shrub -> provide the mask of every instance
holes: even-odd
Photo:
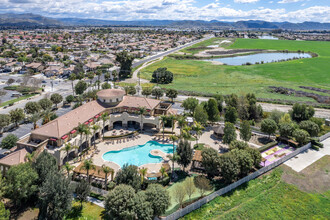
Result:
[[[10,134],[4,138],[3,139],[1,142],[1,145],[0,143],[1,148],[8,149],[12,148],[12,147],[16,146],[16,142],[19,140],[17,136],[12,134]]]
[[[259,148],[258,147],[259,152],[263,152],[277,145],[277,142],[271,142],[267,144]]]

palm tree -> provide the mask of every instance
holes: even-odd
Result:
[[[73,97],[75,95],[74,92],[74,81],[75,81],[77,77],[76,78],[76,74],[72,73],[71,73],[69,77],[69,79],[72,83],[72,87]]]
[[[202,132],[205,128],[200,124],[201,123],[195,122],[195,124],[192,128],[193,132],[194,130],[196,134],[196,144],[198,147],[198,140],[200,136],[201,134],[202,136]]]
[[[89,137],[90,133],[91,135],[90,127],[86,126],[85,127],[83,134],[84,133],[86,137],[86,140],[87,148],[89,148],[89,139],[88,141]]]
[[[162,166],[159,171],[161,174],[161,176],[162,180],[164,176],[168,176],[167,172],[166,171],[165,167]]]
[[[187,124],[186,117],[185,116],[181,116],[177,118],[178,124],[180,128],[180,137],[182,135],[182,131],[183,127],[185,127]]]
[[[172,176],[171,174],[172,178],[171,176],[172,180],[174,177],[174,162],[178,161],[180,158],[180,157],[176,152],[174,153],[172,154],[174,155],[169,155],[170,160],[171,160],[173,165],[172,168]]]
[[[168,117],[165,115],[161,115],[160,118],[161,122],[162,120],[163,134],[163,141],[164,139],[165,125],[166,121],[167,123]]]
[[[87,159],[89,160],[84,160],[82,167],[81,166],[80,170],[86,170],[87,178],[89,183],[90,183],[89,172],[91,170],[96,170],[96,166],[93,163],[92,159]]]
[[[103,164],[102,166],[102,170],[105,175],[105,189],[107,190],[108,175],[110,172],[111,176],[111,181],[112,179],[112,175],[114,174],[111,174],[115,171],[113,169]],[[99,171],[100,173],[100,170]]]
[[[104,140],[105,129],[105,125],[106,121],[110,119],[110,117],[108,113],[106,112],[102,114],[101,117],[103,124],[103,138]]]
[[[94,149],[96,149],[96,133],[100,128],[100,126],[96,124],[95,123],[92,127],[94,139]]]
[[[33,162],[35,155],[35,151],[34,151],[31,153],[26,154],[25,159],[29,162]]]
[[[85,131],[86,127],[86,125],[79,123],[78,128],[77,126],[77,131],[80,135],[80,145],[82,145],[82,141],[83,135]]]
[[[67,161],[63,166],[62,169],[66,171],[68,179],[70,178],[70,173],[74,168],[74,166],[69,164]]]
[[[183,129],[181,138],[184,137],[182,138],[187,139],[191,138],[191,134],[190,133],[191,127],[187,126],[186,125]]]
[[[140,116],[141,118],[140,127],[142,131],[143,123],[143,115],[147,113],[146,108],[144,107],[139,107],[137,112]]]
[[[173,133],[175,125],[175,123],[177,119],[178,118],[174,115],[170,115],[169,117],[168,115],[168,120],[171,121],[172,133]]]
[[[52,114],[53,114],[51,110],[52,109],[47,109],[42,113],[43,117],[43,124],[48,124],[46,123],[50,122]]]
[[[147,168],[141,168],[139,171],[139,172],[141,176],[141,184],[143,184],[145,176],[146,176],[147,172]]]
[[[37,122],[40,118],[40,114],[38,113],[33,113],[35,114],[31,115],[30,120],[33,124],[33,129],[36,129],[37,127]]]
[[[175,135],[171,135],[170,138],[173,143],[173,156],[175,152],[175,143],[178,139],[179,138]],[[174,168],[174,160],[172,160],[172,174],[173,176]]]
[[[65,151],[66,153],[66,162],[68,162],[68,160],[69,152],[74,149],[76,149],[79,147],[77,146],[72,146],[72,144],[70,143],[69,143],[65,144],[65,145],[61,150],[61,151]]]

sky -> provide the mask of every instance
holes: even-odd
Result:
[[[50,17],[65,17],[88,18],[111,20],[147,20],[151,19],[162,20],[215,20],[226,21],[249,20],[255,20],[276,21],[280,22],[285,21],[297,23],[306,21],[325,22],[330,22],[330,0],[52,0],[0,0],[0,13],[32,13]]]

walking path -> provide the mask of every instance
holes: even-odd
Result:
[[[87,201],[92,203],[103,208],[104,208],[104,204],[103,201],[97,199],[93,197],[88,196],[87,199]]]

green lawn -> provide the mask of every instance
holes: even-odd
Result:
[[[70,220],[98,220],[103,219],[103,215],[104,209],[92,203],[88,202],[83,202],[83,208],[81,211],[80,206],[80,202],[75,201],[73,203],[71,212],[67,215],[65,219]]]
[[[160,67],[166,67],[174,73],[174,82],[169,85],[164,85],[164,87],[187,91],[207,93],[231,94],[229,93],[245,94],[249,92],[254,92],[259,98],[269,98],[286,100],[307,101],[316,102],[311,98],[289,96],[271,93],[270,94],[268,86],[281,86],[295,89],[304,90],[299,88],[299,86],[312,86],[326,89],[330,89],[330,80],[329,76],[330,62],[330,42],[294,41],[284,41],[280,40],[276,41],[264,40],[242,39],[237,39],[233,45],[229,46],[231,48],[245,48],[287,50],[298,50],[311,51],[317,53],[319,57],[308,59],[295,60],[277,63],[271,63],[259,65],[243,66],[237,66],[215,65],[205,61],[195,60],[178,60],[168,57],[141,70],[141,78],[150,79],[153,71]],[[324,95],[329,94],[317,93]]]
[[[37,94],[28,94],[30,95],[25,95],[18,98],[13,99],[2,103],[1,102],[0,107],[2,107],[8,105],[13,104],[22,100],[24,100],[31,97],[35,96]]]
[[[253,180],[235,190],[217,198],[208,203],[201,208],[183,217],[183,219],[201,219],[205,220],[210,219],[330,219],[330,210],[329,206],[330,202],[330,190],[322,194],[313,194],[300,191],[296,186],[285,183],[281,179],[281,169],[278,168],[270,174],[258,179]]]

